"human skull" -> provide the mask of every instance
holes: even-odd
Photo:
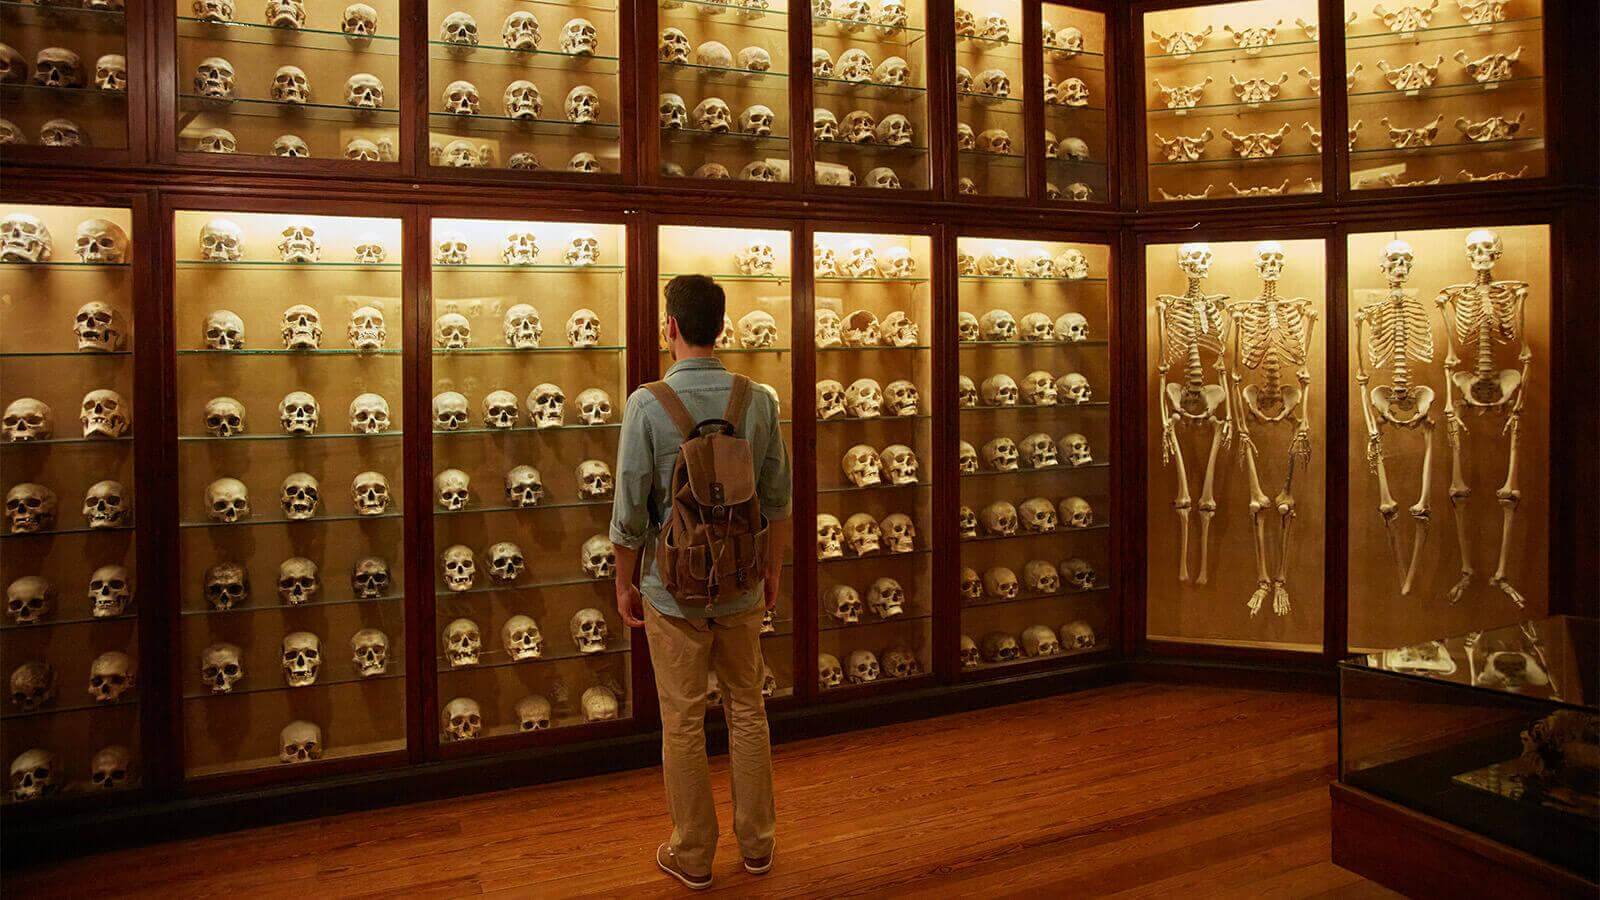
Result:
[[[1074,312],[1069,312],[1058,318],[1056,322],[1055,328],[1058,339],[1074,343],[1087,342],[1089,335],[1088,319],[1080,313]]]
[[[202,651],[200,661],[200,676],[213,694],[227,694],[232,692],[234,685],[244,677],[245,673],[242,663],[240,648],[234,644],[219,642],[208,646]]]
[[[1077,433],[1070,433],[1061,438],[1061,445],[1066,449],[1068,461],[1072,466],[1081,466],[1093,462],[1089,444],[1087,439],[1084,435]]]
[[[978,135],[976,141],[977,148],[987,153],[1006,155],[1012,152],[1012,143],[1008,132],[1002,128],[986,129]],[[996,274],[988,271],[984,274]]]
[[[481,632],[476,622],[468,618],[457,618],[448,624],[444,632],[446,656],[452,668],[479,665],[483,644]]]
[[[59,147],[77,147],[85,144],[86,136],[82,130],[74,121],[64,118],[55,118],[47,121],[41,126],[39,143],[44,146]]]
[[[1059,451],[1053,439],[1047,434],[1040,432],[1027,435],[1019,446],[1020,451],[1030,468],[1037,469],[1055,466],[1059,463]]]
[[[1081,497],[1071,496],[1062,500],[1059,507],[1059,516],[1062,522],[1069,528],[1081,529],[1090,527],[1094,521],[1094,515],[1091,505]]]
[[[610,496],[615,486],[615,478],[608,464],[601,460],[589,459],[579,464],[576,471],[579,496],[586,500],[600,500]]]
[[[958,530],[961,537],[965,539],[976,538],[978,534],[978,521],[976,512],[970,506],[962,505],[958,512]]]
[[[877,657],[869,651],[863,650],[856,650],[849,654],[846,675],[849,682],[853,684],[861,684],[875,682],[880,676],[880,666]]]
[[[132,601],[132,582],[125,567],[118,565],[106,565],[98,568],[91,574],[87,595],[91,605],[92,616],[96,618],[109,618],[123,615]]]
[[[291,557],[280,564],[277,585],[278,594],[287,605],[296,606],[311,602],[320,591],[320,576],[318,567],[315,562],[303,557]]]
[[[877,66],[873,72],[872,79],[876,83],[895,86],[904,86],[909,84],[911,79],[911,71],[906,61],[898,56],[890,56]]]
[[[458,697],[448,702],[442,712],[444,732],[450,741],[466,741],[478,738],[482,734],[483,720],[480,705],[472,698]]]
[[[112,790],[126,786],[131,768],[130,754],[126,746],[112,745],[103,748],[95,753],[90,761],[91,775],[91,784],[98,790]]]
[[[564,254],[564,260],[568,266],[586,266],[598,264],[600,249],[599,240],[594,234],[587,232],[576,232],[572,238]],[[595,317],[595,326],[598,330],[598,317]]]
[[[1415,255],[1410,244],[1402,240],[1396,239],[1385,246],[1379,268],[1385,273],[1388,283],[1394,286],[1402,285],[1409,279]]]
[[[1060,589],[1060,576],[1055,566],[1044,560],[1030,560],[1024,565],[1023,581],[1028,590],[1040,594],[1056,594]]]
[[[552,720],[552,709],[550,701],[541,695],[530,695],[518,701],[513,708],[518,719],[520,731],[525,732],[550,729]]]
[[[82,428],[84,438],[94,437],[119,438],[131,432],[131,408],[118,392],[107,389],[96,389],[87,393],[82,400],[79,417]]]
[[[1069,77],[1058,83],[1057,88],[1057,94],[1059,102],[1064,105],[1074,107],[1082,107],[1087,105],[1089,101],[1089,90],[1086,83],[1080,77]]]
[[[731,179],[732,175],[726,167],[718,163],[708,162],[696,168],[691,177],[716,180]]]
[[[850,516],[846,521],[843,529],[846,542],[857,556],[864,556],[879,552],[882,548],[883,534],[878,522],[868,513],[857,513]]]
[[[717,97],[708,97],[698,103],[692,114],[696,128],[706,132],[723,133],[732,131],[733,123],[731,109],[725,101]]]
[[[233,66],[227,59],[219,57],[207,57],[198,64],[193,80],[194,93],[204,98],[217,99],[233,99],[235,88],[235,71]],[[60,51],[69,54],[75,68],[77,56],[67,51]],[[42,84],[47,82],[39,81],[40,76],[36,73],[35,80]],[[40,52],[41,61],[45,53],[49,50]],[[62,77],[58,74],[52,77]]]
[[[46,662],[30,661],[22,664],[12,671],[9,682],[11,702],[23,712],[33,712],[52,702],[56,694],[56,675],[54,669]]]
[[[987,569],[983,576],[983,590],[986,595],[996,599],[1005,600],[1011,600],[1016,598],[1020,591],[1020,584],[1014,571],[1004,566]]]
[[[364,516],[378,516],[386,513],[392,498],[389,482],[385,476],[375,471],[365,471],[355,476],[352,482],[351,492],[356,514]]]
[[[816,107],[813,112],[813,141],[834,141],[839,139],[839,123],[834,113],[826,109]],[[828,252],[830,256],[834,252],[829,248]]]
[[[839,660],[834,655],[824,653],[819,655],[818,660],[819,688],[824,689],[839,687],[843,681],[844,673]]]
[[[86,493],[82,508],[82,514],[89,529],[105,529],[118,528],[130,524],[132,510],[123,485],[115,480],[102,480],[91,486]]]
[[[856,347],[871,347],[880,345],[882,338],[881,328],[876,316],[867,309],[852,311],[842,322],[841,338],[845,346]],[[852,271],[854,277],[874,277],[877,271],[873,268],[873,276],[857,275]],[[852,270],[856,268],[852,259]]]
[[[882,388],[875,380],[868,378],[854,380],[846,389],[844,397],[845,404],[851,415],[857,418],[876,418],[882,414],[883,393]]]
[[[1010,85],[1009,75],[1003,70],[996,68],[980,71],[974,78],[973,83],[974,92],[995,98],[1001,99],[1009,97]]]
[[[542,338],[543,330],[542,319],[537,309],[530,304],[518,303],[507,309],[503,319],[503,333],[508,346],[518,349],[528,349],[537,348]],[[506,253],[511,251],[509,244]]]
[[[1093,628],[1086,622],[1079,620],[1062,625],[1060,632],[1061,642],[1065,646],[1075,650],[1086,650],[1093,649],[1096,645],[1097,639]]]
[[[441,567],[446,586],[449,590],[458,592],[470,589],[475,579],[476,571],[475,561],[472,550],[465,545],[457,544],[446,548],[441,557]]]
[[[1470,266],[1476,271],[1483,272],[1491,271],[1503,252],[1503,242],[1496,232],[1485,229],[1476,229],[1465,235],[1465,249]]]
[[[461,469],[449,468],[440,472],[434,479],[435,498],[440,508],[449,511],[458,511],[465,509],[470,499],[470,477]]]
[[[775,119],[773,111],[768,107],[762,104],[753,104],[742,111],[739,118],[740,132],[761,136],[770,135]]]
[[[1019,388],[1014,379],[1003,373],[998,373],[985,379],[982,383],[980,390],[983,401],[986,406],[997,407],[1011,407],[1017,404],[1019,397]]]
[[[920,664],[913,653],[908,649],[902,646],[892,646],[885,649],[881,657],[881,670],[884,678],[906,678],[920,673]]]
[[[231,524],[251,515],[247,487],[237,479],[224,477],[212,481],[206,488],[206,502],[210,518],[218,523]]]
[[[53,433],[53,416],[51,408],[46,404],[34,398],[23,397],[14,401],[6,407],[2,418],[4,438],[8,442],[24,442],[48,440]]]
[[[49,615],[55,604],[55,589],[47,579],[39,576],[23,576],[11,582],[6,589],[6,612],[17,625],[37,624]]]
[[[495,581],[502,583],[514,582],[525,569],[525,557],[520,547],[512,541],[496,542],[488,548],[487,555],[490,564],[489,569],[490,577]]]
[[[10,768],[11,799],[16,802],[35,801],[58,792],[64,780],[59,759],[55,754],[43,749],[33,748],[23,752],[14,759]]]
[[[283,313],[281,319],[280,333],[286,349],[297,350],[314,350],[319,348],[323,333],[320,314],[316,309],[306,304],[296,304],[286,309]]]
[[[445,391],[435,396],[431,403],[434,431],[456,431],[466,424],[469,417],[468,402],[465,396],[456,391]]]
[[[351,582],[354,596],[360,599],[374,599],[384,596],[388,591],[391,581],[388,563],[383,559],[373,556],[367,556],[357,560],[352,569]]]
[[[973,569],[969,567],[961,570],[959,590],[962,600],[969,602],[975,602],[981,600],[984,592],[983,578]]]
[[[658,58],[661,63],[674,64],[685,64],[689,62],[690,43],[685,33],[676,27],[667,27],[661,31],[658,41]]]
[[[82,262],[96,264],[116,264],[128,261],[129,241],[125,231],[117,224],[101,218],[91,218],[80,223],[75,232],[75,251]],[[87,309],[91,306],[104,307],[107,312],[111,311],[109,306],[100,301],[91,301],[82,308]],[[87,349],[82,342],[83,336],[80,331],[80,349]],[[98,347],[93,349],[119,349],[120,345],[112,348]],[[0,232],[6,231],[4,223],[0,223]],[[104,322],[98,324],[105,326],[111,323]]]
[[[569,159],[568,170],[576,172],[589,173],[596,173],[601,171],[601,167],[597,157],[593,154],[588,152],[579,152]]]
[[[1015,506],[1007,501],[995,501],[984,507],[980,514],[980,522],[986,534],[992,536],[1011,536],[1017,532],[1019,514]]]
[[[584,571],[591,577],[597,579],[611,578],[614,574],[616,564],[614,546],[607,536],[597,534],[586,540],[581,549],[581,561]]]
[[[666,129],[681,129],[687,127],[688,111],[685,103],[681,95],[674,93],[660,93],[658,113],[660,127]]]
[[[1177,252],[1178,264],[1180,269],[1188,278],[1203,279],[1207,277],[1213,260],[1213,254],[1208,244],[1199,242],[1181,244]]]
[[[1073,557],[1061,563],[1060,568],[1061,573],[1072,586],[1079,590],[1089,590],[1095,586],[1096,574],[1093,568],[1084,559]]]
[[[997,437],[985,443],[982,449],[983,457],[990,469],[997,471],[1014,471],[1018,469],[1020,454],[1017,444],[1010,437]]]
[[[534,467],[527,465],[518,465],[509,471],[505,477],[505,496],[514,507],[529,508],[536,506],[544,497],[544,490],[541,473]]]
[[[812,70],[814,77],[826,79],[834,77],[834,66],[832,56],[826,50],[815,46],[812,51]]]
[[[903,379],[891,382],[885,390],[885,411],[890,415],[903,417],[916,416],[920,410],[920,399],[918,390],[912,382]]]
[[[773,347],[777,336],[777,323],[771,314],[763,310],[755,310],[748,313],[739,320],[738,326],[740,343],[742,347],[749,349]],[[752,268],[747,274],[757,274],[762,264],[758,259],[752,260],[742,254],[740,260],[740,269]],[[753,245],[747,253],[754,254],[763,248],[770,257],[771,247]]]
[[[840,133],[843,140],[850,142],[862,144],[872,143],[876,138],[876,118],[872,113],[862,110],[855,110],[847,114],[842,124]]]
[[[249,597],[250,588],[247,569],[237,563],[223,562],[208,567],[204,576],[204,594],[211,607],[218,610],[229,610]]]
[[[874,581],[868,593],[867,605],[870,610],[881,619],[888,619],[900,616],[904,613],[906,594],[904,589],[896,579],[884,577]]]
[[[986,312],[978,322],[983,339],[990,341],[1013,341],[1018,339],[1020,334],[1018,323],[1011,313],[1003,309],[996,308]],[[1010,274],[1005,271],[1004,262],[992,256],[985,256],[985,264],[986,274]],[[1011,260],[1008,255],[1005,260]]]
[[[597,121],[600,109],[600,97],[593,87],[581,84],[574,87],[566,97],[564,107],[568,120],[573,123],[586,124]]]
[[[1022,530],[1029,533],[1050,533],[1055,531],[1058,523],[1054,504],[1050,500],[1040,497],[1026,499],[1019,509],[1019,518]]]
[[[576,399],[580,423],[590,425],[600,425],[609,422],[613,411],[612,400],[607,392],[599,388],[589,388],[580,392]]]
[[[838,313],[830,309],[817,309],[815,316],[815,339],[817,348],[828,348],[837,347],[843,345],[842,320]]]
[[[1051,278],[1054,274],[1052,261],[1047,251],[1036,248],[1030,251],[1026,260],[1021,267],[1022,277],[1033,278]],[[1037,340],[1050,338],[1040,338],[1033,336],[1033,330],[1026,326],[1027,316],[1024,320],[1023,340]],[[1035,313],[1028,314],[1043,320],[1046,327],[1053,331],[1049,317],[1042,313]]]
[[[543,112],[542,97],[538,89],[532,82],[519,79],[508,84],[503,94],[503,109],[508,118],[528,121],[537,120]],[[445,100],[448,108],[451,103],[454,95],[447,89]],[[451,85],[464,84],[471,86],[468,82],[458,82]]]
[[[753,72],[765,72],[770,70],[772,62],[771,55],[766,49],[755,46],[749,46],[740,50],[737,58],[739,67],[745,70]]]
[[[1089,148],[1085,141],[1077,137],[1067,137],[1061,141],[1058,147],[1059,155],[1069,160],[1078,161],[1084,161],[1089,159]]]
[[[463,11],[455,11],[446,16],[441,25],[439,36],[440,42],[462,46],[478,46],[480,39],[478,26],[473,16]]]
[[[1092,401],[1092,389],[1086,377],[1076,372],[1064,374],[1055,382],[1055,390],[1061,395],[1063,402],[1069,401],[1076,405],[1080,405]]]
[[[838,518],[830,514],[823,513],[817,515],[817,558],[822,559],[840,558],[843,554],[843,540],[844,530]]]
[[[542,39],[540,24],[532,12],[519,10],[509,14],[503,23],[501,34],[503,45],[509,49],[521,51],[536,51]]]
[[[840,584],[832,587],[827,591],[825,609],[835,620],[845,624],[856,624],[860,622],[864,606],[862,599],[857,591],[851,586]]]
[[[1007,632],[995,631],[985,635],[982,641],[982,655],[984,660],[993,663],[1009,662],[1018,659],[1021,652],[1016,638]]]
[[[91,664],[88,691],[96,703],[114,703],[136,686],[136,673],[133,660],[126,654],[119,651],[109,651],[96,657]]]
[[[9,528],[12,533],[36,533],[48,530],[54,525],[57,503],[56,495],[48,488],[36,483],[20,483],[12,487],[7,493],[5,505]]]
[[[708,68],[720,68],[725,69],[733,67],[733,55],[727,46],[719,41],[712,40],[703,42],[695,50],[695,61],[697,65]]]
[[[877,451],[869,445],[859,444],[850,448],[845,454],[842,460],[842,466],[848,481],[857,487],[867,487],[882,483],[882,461]]]
[[[375,75],[368,73],[356,73],[348,78],[345,87],[345,99],[348,106],[364,109],[377,109],[383,107],[384,90],[381,80]]]
[[[561,38],[561,48],[564,53],[577,56],[593,56],[598,50],[598,33],[594,24],[587,19],[579,17],[569,20],[563,27]]]
[[[1057,655],[1061,652],[1061,644],[1054,630],[1044,625],[1034,625],[1024,630],[1021,636],[1021,645],[1025,656],[1032,658]]]
[[[41,220],[27,213],[13,213],[0,220],[0,262],[40,263],[49,261],[53,254],[53,241],[49,230]]]
[[[1024,404],[1036,406],[1055,406],[1058,401],[1058,393],[1054,377],[1048,371],[1036,370],[1026,376],[1021,385],[1021,396]]]
[[[435,345],[442,349],[465,349],[471,345],[471,325],[466,316],[455,312],[446,312],[438,317],[435,323],[434,330]]]
[[[960,638],[960,650],[959,657],[961,669],[973,669],[978,667],[981,662],[980,652],[977,645],[970,636],[963,634]]]
[[[963,375],[959,375],[957,384],[958,392],[958,405],[963,408],[976,408],[979,404],[979,395],[977,387],[970,377]]]
[[[872,79],[874,68],[871,58],[865,51],[859,48],[850,48],[841,54],[834,69],[835,76],[840,79],[852,82],[866,82]]]
[[[869,171],[865,180],[866,186],[881,189],[901,189],[902,185],[896,173],[889,167],[876,167]]]
[[[975,474],[979,469],[979,459],[977,451],[972,444],[966,441],[960,441],[958,447],[958,469],[961,474]]]
[[[575,613],[569,623],[569,630],[575,647],[582,653],[597,653],[605,650],[609,635],[607,622],[599,609],[585,608]]]
[[[304,104],[310,102],[311,90],[307,76],[303,69],[292,65],[286,65],[277,69],[272,82],[270,91],[272,99],[279,102],[291,104]]]
[[[997,12],[991,11],[976,22],[976,37],[989,41],[1000,43],[1005,43],[1009,42],[1010,37],[1008,20]]]
[[[378,13],[373,7],[365,3],[352,3],[346,7],[341,16],[341,31],[351,38],[368,38],[377,34],[379,25]]]
[[[565,397],[558,385],[543,383],[534,388],[526,399],[530,416],[535,427],[539,429],[561,427],[564,421],[564,409]]]
[[[581,696],[580,702],[586,722],[610,721],[616,719],[619,713],[619,704],[615,693],[606,686],[596,685],[585,690]]]
[[[919,463],[915,454],[908,445],[894,444],[885,448],[881,455],[881,460],[888,477],[888,482],[897,485],[917,484]]]
[[[355,138],[346,143],[344,155],[347,160],[366,162],[382,162],[382,155],[376,143],[364,138]]]

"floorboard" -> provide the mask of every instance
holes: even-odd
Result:
[[[761,879],[743,873],[731,834],[721,844],[711,895],[781,897],[1119,897],[1378,898],[1393,894],[1330,863],[1328,784],[1335,760],[1335,712],[1329,696],[1172,685],[1128,685],[784,745],[776,749],[779,829],[777,868]],[[95,856],[48,868],[6,874],[7,897],[83,897],[114,887],[119,898],[485,897],[680,896],[687,893],[654,869],[652,851],[667,831],[658,770],[646,770],[278,826]],[[712,761],[724,828],[731,816],[724,759]]]

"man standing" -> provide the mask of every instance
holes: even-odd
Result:
[[[775,824],[769,733],[761,690],[764,671],[759,635],[764,611],[777,607],[792,491],[790,463],[779,428],[777,402],[771,394],[726,371],[713,348],[724,324],[725,294],[709,276],[687,275],[674,278],[666,285],[666,335],[675,361],[659,385],[639,389],[629,397],[623,418],[610,537],[617,554],[616,594],[618,610],[626,626],[645,627],[658,690],[663,732],[663,769],[673,833],[657,850],[658,866],[693,890],[708,888],[719,831],[709,778],[704,726],[709,672],[717,673],[729,733],[735,830],[747,872],[764,875],[772,867]],[[722,419],[734,421],[736,437],[747,442],[761,516],[770,522],[761,579],[712,589],[710,597],[674,597],[663,579],[656,540],[674,499],[667,496],[681,444],[690,437],[691,424]],[[646,553],[639,586],[632,582],[641,549]],[[730,408],[730,397],[747,398],[742,411]]]

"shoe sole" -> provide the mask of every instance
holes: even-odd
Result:
[[[775,841],[774,848],[769,852],[767,864],[761,867],[753,867],[745,860],[744,867],[747,873],[754,875],[764,875],[772,870],[775,859]]]
[[[658,867],[662,871],[680,881],[683,885],[692,890],[705,890],[712,886],[712,881],[709,879],[703,882],[699,882],[691,881],[687,876],[663,863],[662,863],[658,855],[657,861]]]

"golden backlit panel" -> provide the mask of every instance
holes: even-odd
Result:
[[[1251,0],[1240,2],[1145,13],[1139,35],[1144,51],[1148,202],[1315,193],[1322,192],[1319,27],[1315,0]]]
[[[173,220],[176,264],[172,325],[177,349],[178,509],[180,643],[186,773],[193,777],[396,750],[405,746],[403,455],[401,228],[397,219],[179,210]]]
[[[1355,649],[1393,647],[1537,617],[1548,609],[1550,402],[1550,230],[1543,225],[1488,228],[1501,242],[1497,259],[1491,237],[1468,228],[1392,231],[1352,235],[1349,240],[1350,390],[1349,424],[1349,643]],[[1506,429],[1512,408],[1518,408],[1516,489],[1520,494],[1509,525],[1497,494],[1507,486],[1512,440]],[[1466,397],[1490,401],[1505,394],[1484,388],[1516,382],[1509,405],[1474,405]],[[1479,296],[1489,298],[1487,354],[1483,354],[1484,320],[1472,314]],[[1390,525],[1380,510],[1386,505],[1379,482],[1379,464],[1394,504]],[[1459,454],[1461,483],[1470,494],[1453,502],[1454,460]],[[1461,362],[1452,368],[1467,387],[1446,378],[1451,353]],[[1463,578],[1462,538],[1472,575],[1453,597]],[[1482,291],[1471,253],[1485,265]],[[1504,554],[1504,589],[1493,581]],[[1449,408],[1460,424],[1452,447]],[[1423,464],[1431,440],[1432,455],[1425,481]],[[1367,425],[1369,414],[1379,436],[1374,443]],[[1462,330],[1446,327],[1445,312]],[[1357,380],[1364,365],[1368,383]]]
[[[127,25],[124,10],[79,8],[77,4],[33,4],[25,2],[0,2],[0,29],[8,49],[18,56],[7,60],[7,77],[0,93],[5,109],[0,124],[0,143],[47,146],[67,159],[78,149],[120,149],[128,147],[128,104]]]
[[[405,4],[392,0],[374,0],[365,5],[377,15],[347,12],[355,7],[337,1],[204,4],[173,0],[171,10],[176,19],[177,146],[180,151],[393,162],[406,152],[400,147],[399,18]]]
[[[1484,0],[1428,5],[1414,1],[1374,6],[1362,0],[1347,0],[1345,32],[1351,150],[1350,186],[1358,191],[1542,177],[1546,169],[1542,0]]]
[[[812,60],[814,183],[820,186],[921,189],[930,188],[929,145],[943,137],[930,134],[927,98],[928,75],[926,9],[922,0],[913,0],[887,9],[867,3],[819,5],[812,7]]]
[[[792,282],[791,235],[788,230],[666,226],[658,230],[658,322],[665,322],[665,284],[678,274],[699,274],[714,277],[726,294],[725,331],[718,341],[718,354],[728,370],[748,376],[761,388],[774,392],[778,400],[780,427],[788,444],[791,461],[800,464],[794,454],[791,425],[795,413],[792,371],[795,341],[791,326]],[[792,696],[796,672],[793,635],[802,624],[794,620],[792,542],[777,609],[763,624],[763,656],[771,677],[767,691],[770,697]],[[741,324],[752,327],[762,313],[770,316],[775,335],[750,346],[739,339]],[[660,371],[663,375],[673,363],[662,336]],[[809,523],[795,522],[795,540],[807,539]]]
[[[565,171],[578,174],[620,173],[620,146],[619,39],[616,4],[610,0],[571,3],[512,0],[429,0],[427,5],[428,77],[426,87],[430,165],[443,167]]]
[[[1045,97],[1047,198],[1064,202],[1109,202],[1108,174],[1108,86],[1106,74],[1106,20],[1104,14],[1065,5],[1045,4],[1042,9],[1044,71],[1049,83],[1043,86]]]
[[[817,498],[819,671],[820,689],[901,679],[932,672],[931,629],[935,592],[932,580],[932,404],[931,240],[924,236],[819,232],[814,239],[816,334],[816,468]],[[811,540],[811,523],[799,523],[800,539]]]
[[[1146,574],[1148,638],[1156,640],[1317,652],[1322,649],[1326,460],[1325,401],[1325,249],[1322,240],[1149,245],[1145,253],[1147,295],[1145,299],[1147,422]]]
[[[432,393],[435,620],[442,742],[579,724],[630,715],[627,631],[616,617],[608,535],[621,414],[626,395],[624,299],[626,232],[621,225],[439,218],[432,224]],[[462,713],[476,708],[478,725]]]
[[[152,599],[137,567],[133,511],[137,498],[133,433],[159,425],[136,420],[133,353],[132,226],[128,209],[0,204],[0,485],[6,501],[0,524],[0,583],[6,591],[0,620],[0,668],[8,677],[8,698],[0,719],[0,753],[10,773],[5,802],[48,802],[50,797],[136,786],[143,768],[138,740],[142,666],[136,642],[137,615]]]
[[[662,0],[658,17],[658,71],[662,176],[755,181],[788,181],[794,178],[790,168],[789,101],[790,79],[805,72],[793,72],[788,50],[789,7],[783,0],[757,8],[738,9],[710,0]]]
[[[976,10],[958,6],[956,13],[956,67],[955,71],[960,173],[959,191],[965,194],[1020,196],[1026,195],[1024,94],[1028,91],[1023,78],[1022,0],[1008,0]]]
[[[1068,657],[1112,646],[1111,499],[1109,316],[1108,282],[1109,248],[1103,245],[963,237],[959,243],[960,426],[962,669],[989,669],[1045,657]]]

